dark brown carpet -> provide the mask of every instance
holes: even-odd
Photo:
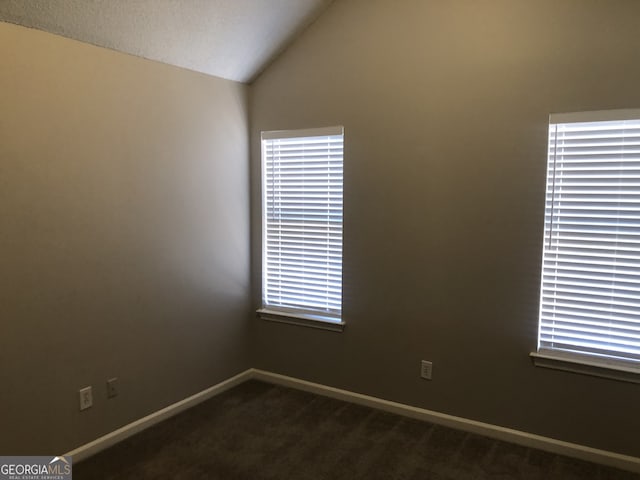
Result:
[[[249,381],[147,430],[73,467],[74,480],[127,479],[247,480],[394,479],[419,480],[515,479],[530,480],[640,480],[637,475],[527,448],[307,393],[255,381]]]

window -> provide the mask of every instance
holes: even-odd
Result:
[[[262,133],[262,307],[259,311],[262,318],[341,331],[343,323],[341,319],[342,286],[343,176],[343,127],[330,127],[320,129],[266,132]]]
[[[550,115],[545,221],[538,344],[538,351],[532,355],[538,365],[627,380],[640,383],[640,109]]]

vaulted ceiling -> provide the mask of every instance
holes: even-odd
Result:
[[[0,0],[0,20],[39,29],[88,43],[232,80],[249,83],[307,26],[316,19],[333,0]]]

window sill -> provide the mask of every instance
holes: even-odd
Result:
[[[340,332],[344,330],[345,324],[343,321],[329,317],[324,317],[320,315],[315,315],[296,313],[285,312],[267,309],[260,309],[256,311],[260,318],[267,321],[275,322],[307,327],[331,331]]]
[[[640,366],[636,366],[630,363],[629,366],[617,364],[608,364],[603,361],[599,362],[587,356],[557,353],[555,352],[532,352],[530,355],[536,367],[548,368],[586,375],[594,376],[632,383],[640,383]]]

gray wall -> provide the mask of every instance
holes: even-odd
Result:
[[[339,0],[253,84],[251,105],[253,284],[254,307],[259,305],[260,262],[259,131],[344,124],[345,130],[344,318],[348,326],[343,334],[257,321],[252,330],[255,367],[463,417],[640,457],[639,429],[640,385],[625,383],[533,367],[528,356],[536,344],[548,113],[640,107],[640,38],[638,34],[640,3],[634,0],[483,0],[426,1],[422,0]],[[434,361],[434,381],[419,379],[419,360]]]
[[[249,316],[249,216],[247,88],[243,85],[136,58],[25,28],[0,22],[0,382],[1,454],[60,454],[249,368],[246,333]],[[94,385],[94,407],[79,413],[77,388]],[[105,379],[119,376],[121,396],[107,401]]]

